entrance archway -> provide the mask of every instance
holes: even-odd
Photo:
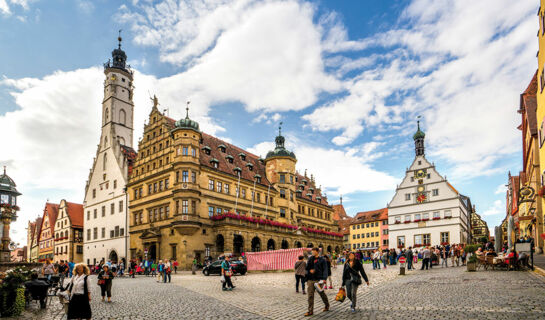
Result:
[[[309,243],[307,246],[307,248],[313,248],[314,247],[313,243]]]
[[[336,246],[335,248],[335,252],[338,253],[340,253],[340,249],[339,246]]]
[[[267,243],[267,250],[275,250],[275,241],[273,239],[269,239]]]
[[[294,245],[295,245],[296,248],[302,248],[302,243],[300,241],[296,241]]]
[[[224,251],[224,239],[223,235],[219,234],[218,234],[216,238],[216,248],[217,254],[222,254]]]
[[[287,240],[282,240],[281,244],[281,248],[283,249],[287,249],[289,248],[289,244]]]
[[[243,252],[244,244],[244,240],[242,236],[240,235],[234,235],[233,246],[233,251],[234,255],[241,256],[239,255]]]
[[[117,263],[118,259],[118,256],[116,251],[115,250],[111,250],[109,256],[109,260],[113,263]]]
[[[156,251],[156,245],[157,244],[153,243],[149,245],[148,250],[147,258],[152,260],[156,261],[157,256]]]
[[[257,236],[253,238],[251,244],[251,248],[252,252],[257,252],[261,251],[261,242],[260,240]]]
[[[332,252],[332,247],[329,245],[327,248],[327,252],[330,253]]]

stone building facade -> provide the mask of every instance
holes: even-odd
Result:
[[[207,256],[215,257],[224,254],[240,255],[244,252],[297,247],[320,246],[329,251],[342,249],[342,235],[338,233],[338,226],[333,220],[333,210],[315,183],[314,178],[299,174],[295,168],[296,156],[284,148],[284,138],[280,133],[276,138],[276,148],[263,159],[224,141],[200,131],[198,123],[190,119],[189,115],[178,121],[168,118],[157,109],[158,101],[154,97],[154,104],[144,129],[144,135],[138,146],[138,155],[128,184],[130,220],[130,257],[137,259],[174,259],[179,261],[182,267],[189,268],[194,257],[201,261]]]
[[[54,245],[55,223],[57,218],[59,206],[55,204],[47,202],[45,205],[44,212],[42,218],[39,237],[38,240],[39,247],[38,250],[38,262],[42,262],[48,259],[54,262]]]
[[[374,250],[383,248],[383,230],[387,230],[388,222],[388,209],[386,208],[376,210],[357,213],[350,226],[350,246],[352,250]],[[387,241],[386,243],[386,249],[388,248]]]

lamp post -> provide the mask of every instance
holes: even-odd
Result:
[[[4,165],[4,171],[3,175],[0,175],[0,248],[0,262],[10,262],[11,260],[10,251],[12,250],[10,245],[11,241],[9,234],[11,222],[16,220],[19,208],[17,205],[17,196],[22,195],[16,189],[16,184],[6,173],[6,168]]]

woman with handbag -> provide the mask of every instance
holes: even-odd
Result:
[[[368,286],[369,286],[368,278],[365,272],[362,264],[355,258],[355,255],[352,251],[349,255],[344,267],[342,279],[342,284],[346,289],[347,296],[351,301],[351,311],[355,313],[356,309],[357,293],[358,286],[362,284],[362,276]]]
[[[112,279],[114,278],[114,274],[113,273],[109,268],[107,264],[103,265],[103,270],[100,271],[98,275],[98,285],[100,286],[101,290],[102,301],[104,301],[106,294],[108,299],[108,303],[111,303],[111,295]]]
[[[222,290],[225,291],[227,290],[231,292],[234,287],[231,280],[232,272],[232,268],[230,262],[230,257],[226,256],[224,261],[223,261],[221,265],[222,283]]]
[[[92,315],[90,304],[91,298],[91,292],[89,291],[90,281],[88,277],[90,273],[89,267],[85,264],[79,263],[74,266],[75,275],[71,278],[68,290],[70,293],[70,299],[68,309],[67,319],[91,319]]]

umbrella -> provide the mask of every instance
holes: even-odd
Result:
[[[508,240],[508,251],[510,252],[512,247],[513,247],[515,239],[514,240],[515,236],[514,220],[513,216],[510,216],[508,220],[507,234]]]
[[[496,252],[500,252],[502,248],[501,249],[502,243],[502,231],[500,226],[496,226],[495,229],[495,250]]]

